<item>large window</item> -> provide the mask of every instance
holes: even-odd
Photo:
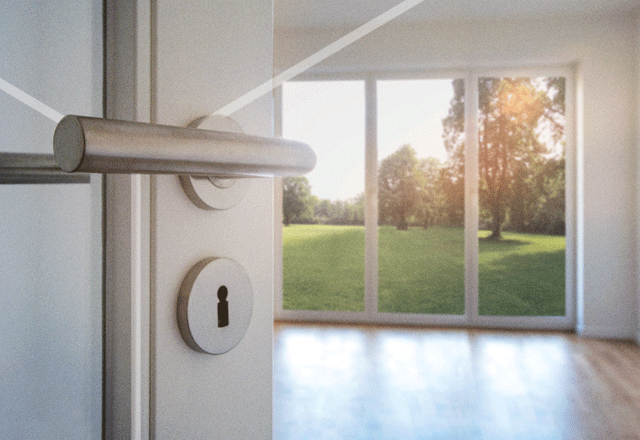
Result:
[[[456,160],[456,154],[464,158],[464,152],[448,151],[444,130],[450,107],[455,95],[453,79],[385,80],[376,82],[377,103],[378,187],[378,312],[464,315],[464,164]]]
[[[478,154],[480,211],[479,216],[479,314],[484,315],[511,316],[565,316],[565,151],[566,137],[565,98],[566,82],[564,77],[479,77],[478,82]]]
[[[286,137],[305,141],[311,145],[324,145],[315,151],[319,159],[316,167],[308,176],[283,179],[283,268],[283,308],[291,310],[340,311],[364,311],[364,138],[365,128],[364,81],[315,81],[286,83],[283,87],[282,129]]]
[[[283,289],[276,297],[276,318],[382,322],[570,328],[574,325],[573,159],[570,97],[572,93],[570,72],[548,69],[542,72],[466,72],[440,77],[377,77],[371,74],[359,78],[297,81],[283,85],[281,99],[282,136],[308,142],[318,154],[317,170],[305,177],[284,179],[282,246]]]

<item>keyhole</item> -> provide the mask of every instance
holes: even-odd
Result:
[[[229,326],[229,311],[227,298],[228,294],[228,290],[226,286],[222,285],[218,290],[217,294],[219,301],[217,305],[218,325],[219,328]]]

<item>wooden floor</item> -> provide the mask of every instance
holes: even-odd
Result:
[[[467,330],[461,329],[415,329],[372,327],[276,324],[274,354],[274,440],[304,439],[402,439],[572,439],[640,439],[640,351],[634,343],[583,339],[571,334]]]

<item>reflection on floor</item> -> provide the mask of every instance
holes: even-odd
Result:
[[[634,343],[582,339],[570,334],[468,330],[462,329],[425,329],[287,324],[277,323],[275,327],[274,365],[274,440],[306,439],[536,439],[640,439],[640,350]]]

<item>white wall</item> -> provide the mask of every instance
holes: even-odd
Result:
[[[581,115],[577,132],[581,145],[584,179],[580,183],[585,197],[577,202],[584,222],[578,222],[580,236],[578,270],[578,329],[584,335],[606,337],[632,337],[636,331],[638,289],[636,255],[636,119],[634,41],[635,21],[626,16],[543,19],[431,23],[397,25],[389,24],[343,50],[311,70],[317,72],[342,72],[376,70],[398,70],[561,65],[575,65]],[[343,35],[349,30],[305,31],[288,29],[276,32],[274,57],[276,70],[283,70]]]
[[[30,184],[26,185],[0,185],[0,385],[0,438],[77,439],[101,438],[102,380],[102,329],[100,279],[94,277],[94,264],[100,267],[100,257],[93,259],[95,240],[100,243],[99,205],[97,212],[92,186],[87,184],[55,185]],[[0,9],[0,77],[39,99],[59,112],[100,116],[102,96],[101,1],[42,1],[1,2]],[[53,153],[52,140],[55,123],[0,91],[0,152]]]

